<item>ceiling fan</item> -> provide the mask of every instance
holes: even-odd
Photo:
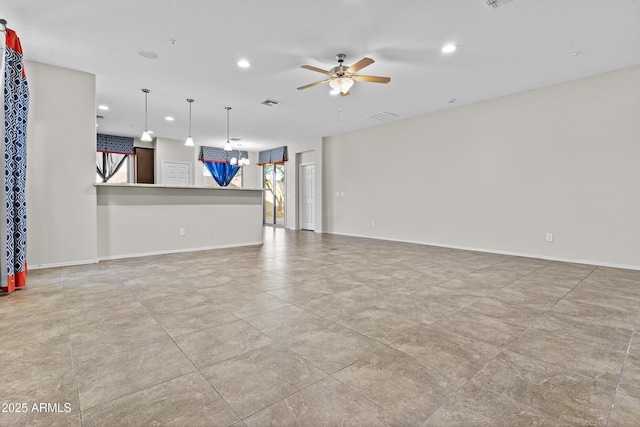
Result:
[[[391,77],[385,77],[356,75],[357,72],[365,67],[374,63],[373,59],[365,57],[354,64],[350,66],[343,65],[346,55],[341,53],[336,55],[339,65],[328,71],[309,65],[302,65],[301,68],[322,73],[330,77],[327,79],[296,88],[300,90],[326,83],[327,83],[338,93],[342,96],[347,96],[351,87],[355,81],[382,83],[388,83]]]

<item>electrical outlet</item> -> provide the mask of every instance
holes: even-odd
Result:
[[[186,234],[186,229],[184,228],[180,228],[179,231],[179,235],[181,236],[185,236]]]
[[[546,233],[546,241],[548,242],[552,242],[553,240],[553,233]]]

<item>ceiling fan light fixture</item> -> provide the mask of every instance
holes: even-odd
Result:
[[[351,78],[345,77],[339,77],[330,81],[329,84],[334,90],[341,94],[347,93],[352,86],[353,86],[354,82]]]

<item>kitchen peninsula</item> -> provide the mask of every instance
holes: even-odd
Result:
[[[262,217],[263,189],[245,189],[186,186],[169,186],[149,184],[120,184],[98,183],[96,187],[97,197],[98,256],[100,260],[189,251],[262,244]]]

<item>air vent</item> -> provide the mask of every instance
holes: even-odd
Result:
[[[394,119],[400,117],[397,114],[381,110],[379,112],[369,115],[368,117],[381,121],[384,121]]]
[[[232,141],[236,142],[242,140],[239,138],[230,138],[230,141]]]
[[[488,5],[494,7],[492,8],[497,8],[502,6],[505,4],[512,2],[514,0],[486,0]]]
[[[279,102],[274,100],[268,99],[267,99],[263,101],[262,100],[261,104],[267,106],[271,107],[274,106],[279,105]]]

